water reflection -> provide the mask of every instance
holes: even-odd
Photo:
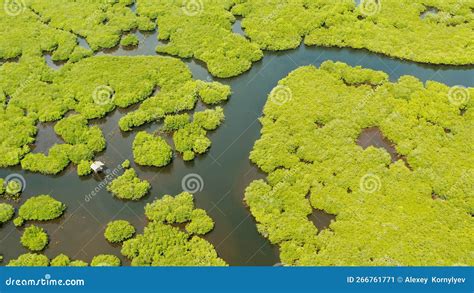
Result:
[[[134,13],[136,13],[137,9],[137,4],[135,1],[130,7],[131,11]]]
[[[37,153],[41,153],[48,154],[49,149],[55,144],[60,143],[64,143],[59,136],[55,133],[54,128],[54,123],[40,123],[36,126],[38,130],[35,143],[31,146],[32,152]]]
[[[371,127],[363,130],[357,140],[357,144],[364,149],[368,148],[370,146],[377,148],[381,148],[387,151],[391,155],[392,162],[396,162],[400,157],[400,156],[397,152],[393,142],[386,138],[378,127]]]
[[[158,40],[158,30],[151,32],[144,32],[138,31],[132,32],[139,40],[139,46],[130,48],[118,45],[114,47],[109,49],[105,49],[94,54],[98,56],[104,55],[123,56],[151,56],[156,55],[156,47],[165,44],[165,43]]]
[[[77,41],[78,45],[88,50],[91,50],[91,48],[88,43],[86,39],[81,37],[77,37]]]
[[[243,36],[245,36],[245,33],[241,25],[242,19],[241,17],[237,17],[237,18],[233,25],[232,24],[232,29],[233,33],[239,34]]]
[[[46,63],[49,67],[55,70],[59,70],[66,62],[62,61],[53,61],[52,59],[52,55],[49,53],[48,53],[44,55]]]
[[[427,7],[427,9],[420,14],[420,18],[423,19],[427,17],[429,15],[437,14],[440,11],[435,7]]]

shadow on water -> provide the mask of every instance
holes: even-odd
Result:
[[[20,59],[20,57],[14,57],[16,58],[1,59],[0,57],[0,66],[4,65],[6,63],[18,63]]]
[[[331,223],[336,220],[336,215],[330,214],[322,210],[317,209],[313,209],[313,211],[308,217],[310,221],[312,221],[315,226],[318,230],[318,233],[326,229],[328,229]]]
[[[44,253],[51,257],[61,253],[88,261],[96,254],[111,253],[120,256],[120,247],[109,245],[103,237],[104,226],[110,221],[117,219],[128,219],[141,233],[146,222],[144,215],[144,205],[166,194],[176,195],[182,191],[182,180],[187,174],[195,173],[201,177],[203,184],[194,192],[196,206],[206,210],[215,221],[215,229],[204,237],[215,246],[220,256],[231,265],[273,265],[279,261],[278,250],[257,232],[256,224],[243,200],[245,188],[255,179],[262,179],[266,177],[248,159],[252,146],[260,135],[261,126],[258,121],[268,94],[275,85],[291,71],[303,65],[318,65],[327,60],[343,61],[353,66],[359,66],[388,72],[393,82],[403,75],[414,75],[423,81],[434,80],[451,85],[474,86],[474,67],[432,66],[397,60],[363,50],[311,47],[301,46],[294,50],[281,52],[265,52],[265,57],[244,74],[230,79],[215,79],[232,87],[233,95],[224,106],[226,117],[224,124],[217,130],[209,134],[213,145],[208,153],[198,157],[191,163],[185,163],[178,155],[167,168],[138,167],[133,163],[132,144],[137,131],[123,133],[118,128],[118,121],[128,110],[116,110],[105,119],[94,121],[90,124],[100,125],[109,142],[106,151],[99,155],[98,159],[105,161],[109,169],[114,169],[126,159],[130,160],[141,178],[149,180],[152,185],[151,194],[139,202],[124,202],[116,199],[109,193],[96,177],[79,178],[73,166],[59,176],[45,176],[22,171],[19,167],[0,170],[0,179],[11,173],[20,173],[26,178],[27,186],[20,201],[39,194],[51,194],[69,207],[60,221],[40,225],[46,227],[52,241]],[[27,251],[19,244],[21,229],[15,228],[10,220],[0,231],[0,246],[7,261]],[[155,48],[158,44],[155,33],[145,36],[137,50],[129,51],[120,48],[107,52],[111,56],[155,55]],[[196,79],[213,80],[201,61],[190,59],[186,61]],[[318,228],[327,228],[332,218],[323,211],[315,211],[317,217],[313,221]],[[41,145],[50,145],[55,138],[40,130],[38,140]],[[152,123],[137,129],[152,132],[159,130],[159,123]],[[14,204],[17,208],[21,202]]]

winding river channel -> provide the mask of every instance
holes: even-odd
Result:
[[[217,80],[232,87],[233,95],[224,106],[226,118],[225,123],[216,131],[210,134],[212,146],[208,153],[197,157],[194,162],[186,163],[177,158],[168,167],[160,169],[139,167],[133,164],[140,178],[151,181],[152,187],[150,195],[137,202],[124,202],[116,199],[102,187],[94,197],[89,194],[97,187],[102,178],[94,177],[79,178],[72,166],[57,176],[46,176],[22,171],[19,167],[0,170],[0,179],[14,173],[22,174],[26,180],[26,189],[16,207],[29,197],[41,194],[49,194],[66,204],[68,208],[64,216],[58,220],[40,225],[46,229],[50,237],[50,244],[44,253],[51,258],[62,252],[73,258],[88,261],[96,254],[111,253],[121,257],[120,247],[109,244],[103,236],[104,227],[110,221],[116,219],[128,219],[141,234],[145,224],[144,205],[166,194],[176,195],[182,191],[182,179],[189,174],[198,174],[202,179],[202,190],[195,193],[196,206],[206,210],[216,223],[214,230],[204,237],[216,247],[220,256],[231,265],[273,265],[279,262],[278,250],[257,232],[255,221],[243,201],[244,191],[251,181],[265,176],[248,159],[253,144],[259,137],[261,127],[258,121],[268,94],[278,81],[298,67],[312,64],[316,66],[327,60],[341,61],[350,64],[387,72],[393,82],[403,75],[414,75],[423,81],[434,80],[451,85],[474,86],[474,67],[433,66],[401,61],[363,50],[308,47],[301,45],[298,49],[281,52],[265,52],[265,57],[254,65],[251,70],[235,78]],[[107,150],[98,156],[111,170],[126,159],[133,161],[132,144],[136,132],[122,133],[118,128],[118,120],[131,109],[115,111],[105,119],[92,121],[94,125],[100,125],[108,142]],[[0,250],[6,261],[28,251],[19,244],[21,233],[11,221],[0,228]],[[137,32],[141,42],[139,47],[133,50],[118,48],[99,53],[119,56],[156,55],[155,48],[159,44],[155,33],[146,35]],[[55,143],[62,140],[54,134],[52,123],[40,125],[34,152],[45,152]],[[195,60],[185,60],[196,79],[213,80],[204,66]],[[314,215],[313,223],[322,227],[328,226],[327,214]],[[159,124],[151,124],[136,130],[156,131]],[[54,68],[59,68],[61,64],[55,64],[46,56],[45,61]],[[237,22],[233,31],[241,32]],[[130,263],[122,258],[124,266]]]

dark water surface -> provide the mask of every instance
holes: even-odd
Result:
[[[148,180],[152,183],[151,194],[139,202],[124,202],[116,199],[107,191],[98,187],[101,177],[94,176],[79,179],[72,165],[58,176],[47,176],[22,171],[19,167],[0,170],[0,179],[14,173],[23,174],[27,183],[26,189],[16,207],[29,197],[41,194],[50,194],[67,205],[67,211],[63,217],[53,222],[38,224],[46,229],[50,237],[50,243],[45,251],[46,256],[53,257],[60,253],[64,253],[75,259],[90,261],[95,254],[110,253],[120,256],[120,246],[110,245],[103,237],[104,227],[109,221],[117,219],[128,219],[141,233],[146,222],[143,209],[145,204],[166,194],[176,195],[182,191],[181,179],[192,172],[203,178],[203,190],[195,193],[196,206],[205,209],[216,222],[215,230],[204,237],[215,246],[220,256],[231,265],[273,265],[279,262],[278,250],[257,232],[255,222],[243,202],[244,189],[253,180],[265,177],[247,158],[254,144],[259,137],[261,127],[258,121],[268,94],[275,85],[291,71],[301,66],[312,64],[318,66],[324,61],[333,60],[387,72],[393,82],[403,75],[414,75],[423,81],[434,80],[451,85],[474,86],[474,68],[424,65],[396,60],[363,50],[306,47],[302,45],[294,50],[274,53],[266,52],[263,60],[255,64],[250,71],[232,79],[215,79],[232,87],[233,95],[225,105],[226,121],[219,129],[211,133],[212,147],[207,154],[197,157],[194,162],[186,163],[179,158],[166,168],[147,168],[136,166],[133,162],[131,146],[137,131],[121,133],[116,122],[129,110],[116,110],[105,119],[92,121],[91,124],[100,125],[107,138],[108,146],[106,151],[97,157],[112,170],[126,159],[130,159],[140,178]],[[22,230],[15,228],[11,221],[0,228],[0,254],[4,254],[5,262],[27,251],[19,242]],[[141,42],[137,50],[128,50],[118,47],[98,54],[125,55],[155,55],[155,47],[159,44],[155,34],[142,34],[137,32]],[[53,124],[40,125],[35,152],[46,152],[51,145],[62,140],[53,133]],[[192,60],[185,60],[197,79],[213,80],[202,63]],[[311,220],[323,228],[329,225],[331,216],[322,212],[315,212]],[[154,122],[136,130],[156,131],[160,125]],[[95,197],[90,194],[94,189],[100,189]],[[240,30],[240,25],[236,24],[233,29]]]

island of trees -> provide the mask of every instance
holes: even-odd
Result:
[[[365,0],[359,5],[354,0],[282,1],[278,0],[260,1],[241,0],[195,1],[195,5],[187,5],[188,1],[176,1],[158,2],[154,0],[92,1],[83,0],[54,3],[50,1],[32,0],[26,3],[21,1],[20,13],[0,11],[0,26],[11,28],[0,33],[0,59],[42,55],[43,51],[52,52],[52,60],[69,60],[74,62],[89,56],[102,49],[115,47],[119,44],[126,46],[136,46],[138,41],[134,35],[127,33],[134,30],[152,31],[159,27],[158,38],[167,43],[156,47],[157,52],[185,58],[193,57],[204,62],[212,75],[225,78],[238,75],[251,68],[252,64],[263,57],[263,50],[283,50],[297,48],[303,41],[307,45],[361,48],[394,57],[424,63],[461,65],[474,64],[472,1],[416,0]],[[237,17],[241,17],[245,36],[233,32],[232,27]],[[78,44],[77,37],[84,39],[89,46],[83,47]],[[136,3],[136,14],[129,8]]]
[[[250,158],[262,170],[268,174],[267,179],[252,182],[245,192],[245,200],[257,222],[259,232],[280,248],[281,261],[287,265],[474,265],[473,251],[474,215],[474,155],[472,147],[474,143],[474,100],[467,97],[474,96],[474,88],[449,87],[441,83],[430,81],[424,84],[413,76],[403,76],[396,82],[389,82],[386,73],[349,66],[343,63],[325,62],[318,68],[310,66],[300,68],[289,74],[269,96],[261,121],[263,126],[261,138],[256,142]],[[385,149],[372,146],[365,149],[356,143],[364,129],[377,126],[388,140],[392,142],[401,159],[394,161]],[[319,231],[309,219],[315,208],[337,216],[329,228]]]
[[[208,234],[214,227],[214,223],[204,210],[195,208],[193,197],[190,193],[184,192],[175,196],[166,195],[150,204],[147,204],[145,208],[145,214],[149,222],[145,228],[144,233],[138,235],[124,242],[121,251],[123,255],[132,260],[132,266],[225,266],[226,264],[217,254],[212,244],[198,236]],[[180,228],[184,224],[184,229]]]
[[[196,154],[207,152],[212,142],[206,137],[207,131],[216,129],[224,119],[223,108],[208,109],[195,114],[192,122],[176,119],[176,115],[188,115],[179,113],[194,109],[198,99],[209,105],[214,105],[226,100],[230,94],[230,88],[221,84],[192,80],[190,71],[181,61],[166,57],[92,57],[76,63],[66,65],[58,72],[47,71],[49,75],[46,79],[41,75],[22,67],[23,63],[3,65],[0,69],[1,73],[11,77],[3,90],[10,96],[8,105],[0,108],[0,135],[2,139],[0,159],[0,167],[15,166],[20,163],[23,169],[46,174],[58,174],[71,163],[78,165],[78,175],[89,175],[90,165],[95,154],[105,149],[106,141],[100,128],[96,126],[88,127],[89,120],[103,117],[117,107],[125,108],[131,105],[145,100],[137,110],[123,117],[119,123],[121,130],[129,131],[134,127],[162,119],[166,120],[164,127],[167,132],[173,133],[176,150],[182,154],[185,160],[192,160]],[[31,152],[30,144],[34,144],[38,123],[58,121],[53,128],[65,143],[53,145],[47,154]],[[166,145],[166,150],[157,154],[161,158],[145,158],[152,153],[151,145],[142,143],[145,133],[140,133],[137,137],[134,147],[137,163],[142,165],[165,166],[171,161],[172,153],[171,147]],[[25,83],[23,73],[32,79]],[[78,114],[64,116],[68,111],[73,111]],[[158,95],[152,96],[156,88],[160,89]],[[120,70],[127,67],[127,71]],[[159,136],[155,140],[162,140]]]

